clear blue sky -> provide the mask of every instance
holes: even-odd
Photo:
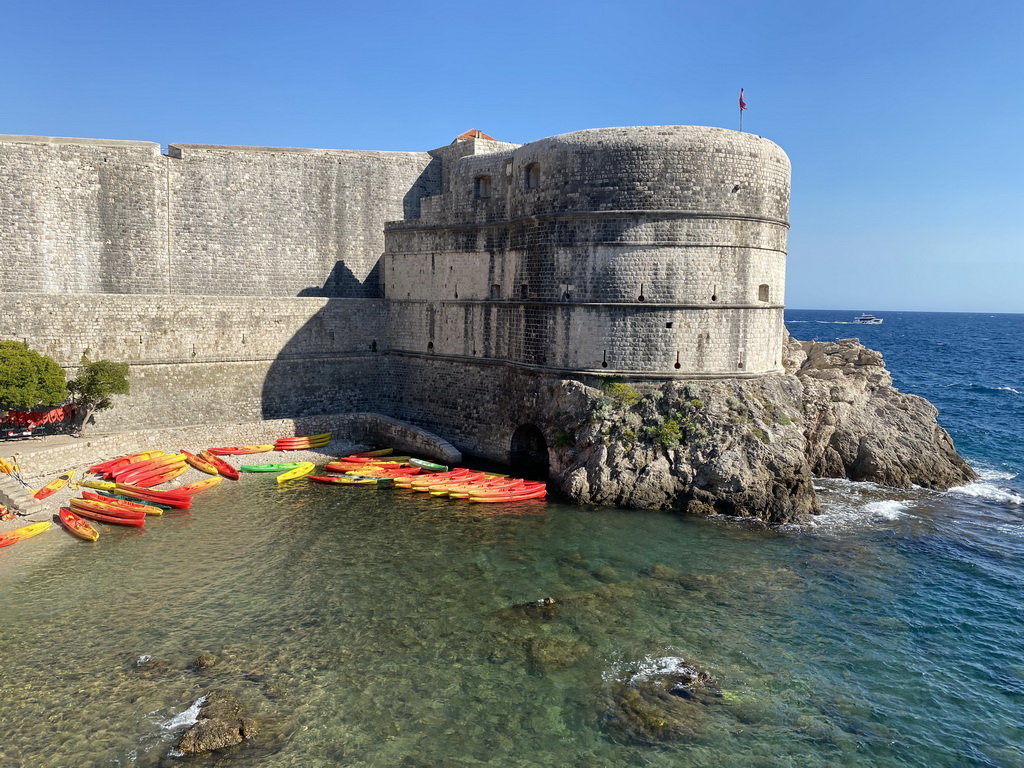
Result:
[[[737,91],[746,88],[744,129],[775,141],[789,153],[794,169],[786,304],[796,308],[1024,312],[1024,161],[1018,149],[1024,106],[1024,3],[873,0],[839,3],[820,0],[572,2],[292,2],[59,2],[5,4],[0,26],[0,63],[5,74],[0,105],[0,133],[128,139],[173,142],[421,151],[443,145],[468,128],[478,128],[502,140],[522,142],[584,128],[648,124],[695,124],[737,128]]]

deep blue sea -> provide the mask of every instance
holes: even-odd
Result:
[[[851,312],[788,311],[787,327],[799,339],[857,338],[882,352],[899,388],[931,399],[960,450],[982,476],[979,482],[943,493],[832,480],[816,482],[825,511],[812,524],[757,531],[738,521],[532,502],[497,509],[381,488],[277,484],[272,476],[250,475],[202,493],[189,513],[169,512],[138,530],[105,528],[99,542],[56,546],[59,529],[0,551],[0,764],[6,768],[331,766],[619,768],[623,766],[765,768],[1024,767],[1024,315],[881,312],[882,326],[853,325]],[[617,697],[654,673],[696,663],[718,679],[723,697],[695,708],[688,737],[654,744],[616,727]],[[230,688],[262,725],[255,742],[225,753],[189,760],[173,751],[200,698],[215,688]],[[536,615],[513,607],[548,595],[557,599],[558,613]],[[203,651],[216,657],[210,668],[193,663]]]

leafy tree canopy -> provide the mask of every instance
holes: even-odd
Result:
[[[0,343],[0,405],[9,410],[30,411],[40,406],[54,406],[63,404],[67,396],[67,388],[64,372],[54,360],[29,349],[25,343],[3,339]]]
[[[73,402],[77,405],[86,409],[90,412],[106,410],[112,406],[112,396],[128,394],[131,388],[128,379],[130,367],[125,363],[115,363],[107,360],[91,361],[83,355],[82,364],[77,377],[69,382],[67,386]]]

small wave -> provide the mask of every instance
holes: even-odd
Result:
[[[206,699],[203,695],[187,709],[165,720],[158,720],[156,724],[162,729],[168,731],[175,731],[194,724],[198,721],[199,711]]]
[[[858,324],[851,321],[833,321],[811,320],[786,320],[786,323],[801,323],[824,324],[839,324],[843,325]]]
[[[975,467],[976,472],[981,479],[987,481],[1007,481],[1016,478],[1019,474],[1000,470],[985,468],[979,468]]]
[[[602,676],[606,681],[619,680],[628,681],[631,685],[658,676],[665,676],[685,674],[691,674],[695,672],[694,668],[681,657],[673,656],[654,657],[649,655],[639,662],[616,664],[612,670],[605,671]]]
[[[863,511],[869,515],[872,519],[879,520],[895,520],[901,517],[909,510],[909,506],[902,502],[895,500],[888,500],[869,503],[863,506]]]
[[[1024,537],[1024,525],[1018,524],[1001,524],[996,526],[996,530],[1003,534],[1016,537]]]
[[[1006,386],[1002,386],[995,388],[999,391],[1006,391],[1017,395],[1024,394],[1020,391],[1012,387]]]
[[[1024,497],[986,482],[976,482],[961,486],[957,486],[949,489],[947,493],[987,501],[1016,505],[1024,505]]]

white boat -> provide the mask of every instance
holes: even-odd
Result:
[[[883,319],[867,313],[862,313],[860,316],[855,318],[853,322],[860,324],[883,324]]]

